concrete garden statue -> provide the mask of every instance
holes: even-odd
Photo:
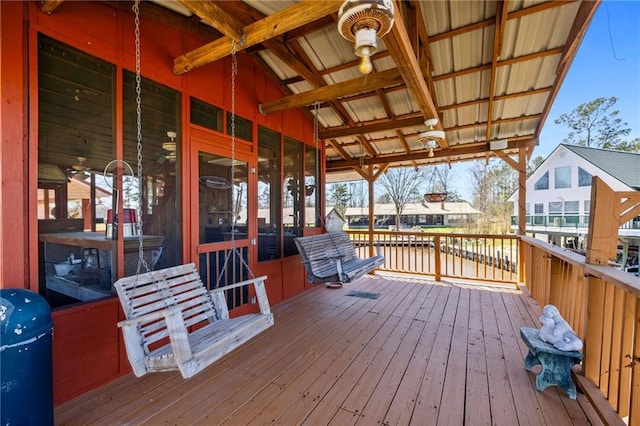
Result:
[[[543,314],[539,319],[543,325],[539,334],[541,339],[548,343],[553,345],[557,349],[563,351],[578,351],[582,349],[583,345],[581,340],[572,329],[570,325],[563,319],[558,310],[554,305],[546,305],[543,309]]]

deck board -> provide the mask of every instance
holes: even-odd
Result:
[[[589,424],[594,412],[581,394],[575,402],[553,386],[541,393],[535,391],[535,375],[523,369],[523,359],[527,349],[519,337],[520,326],[538,327],[539,308],[529,296],[510,286],[462,282],[437,282],[409,277],[379,274],[368,276],[337,290],[319,286],[274,307],[275,325],[193,378],[185,380],[177,373],[157,373],[138,378],[127,375],[55,408],[55,424],[103,424],[220,424],[397,425],[428,424],[489,424],[552,425]],[[378,300],[346,296],[349,289],[380,293]]]

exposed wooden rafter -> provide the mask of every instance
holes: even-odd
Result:
[[[494,28],[493,50],[491,68],[490,84],[488,104],[487,123],[485,139],[488,143],[491,139],[491,128],[493,117],[493,109],[497,72],[498,59],[501,55],[504,32],[508,13],[508,0],[500,0],[497,4]]]
[[[392,69],[390,70],[361,77],[312,90],[295,95],[289,96],[264,103],[259,106],[260,110],[263,114],[268,114],[294,108],[298,108],[310,105],[317,101],[323,102],[339,98],[347,94],[359,93],[373,91],[380,88],[402,83],[402,78],[398,69]]]
[[[185,6],[193,13],[199,17],[207,24],[213,27],[232,40],[237,43],[241,42],[243,35],[243,26],[239,21],[219,7],[215,2],[207,0],[206,1],[198,0],[178,0],[178,2]]]
[[[243,28],[245,36],[244,44],[235,46],[239,51],[271,39],[320,18],[336,12],[340,6],[341,1],[333,0],[302,0],[297,3]],[[233,41],[228,35],[190,51],[174,60],[174,73],[182,74],[192,69],[197,68],[230,55]]]
[[[41,1],[40,8],[43,12],[47,14],[51,14],[63,1],[64,0],[43,0],[45,1]]]
[[[484,156],[486,152],[486,144],[480,143],[478,144],[466,144],[460,147],[452,147],[435,151],[433,159],[428,157],[428,152],[414,152],[410,154],[396,154],[380,156],[376,158],[370,158],[362,160],[339,160],[327,162],[327,171],[331,172],[348,170],[361,164],[366,165],[374,165],[388,163],[404,163],[414,160],[418,161],[428,159],[434,162],[442,162],[449,157],[456,157],[457,161],[461,161],[477,159],[477,156]],[[529,137],[525,139],[513,138],[508,140],[508,148],[503,151],[516,150],[523,148],[532,147],[538,144],[537,139],[533,139]]]
[[[417,103],[425,119],[432,118],[439,118],[438,112],[429,91],[405,26],[402,17],[397,17],[393,26],[390,32],[385,39],[385,43],[409,91],[413,96]],[[448,146],[446,140],[440,140],[440,147]],[[436,128],[443,130],[442,125],[439,120]],[[400,10],[396,1],[396,14]]]

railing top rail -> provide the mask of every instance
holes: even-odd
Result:
[[[632,274],[607,265],[598,265],[586,263],[585,257],[568,249],[562,248],[531,237],[522,236],[521,239],[526,243],[541,249],[549,253],[549,255],[560,259],[574,265],[582,268],[585,274],[591,275],[604,280],[621,288],[640,298],[640,278]]]
[[[384,235],[415,236],[428,237],[433,237],[437,236],[470,239],[482,238],[489,239],[518,239],[518,236],[514,234],[482,234],[460,233],[440,233],[436,232],[406,231],[397,231],[375,230],[374,229],[373,234]],[[345,232],[349,234],[360,235],[369,235],[369,230],[346,230]]]

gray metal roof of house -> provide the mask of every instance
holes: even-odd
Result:
[[[640,153],[634,153],[602,149],[582,147],[573,145],[562,144],[568,149],[617,179],[632,188],[640,191]]]

